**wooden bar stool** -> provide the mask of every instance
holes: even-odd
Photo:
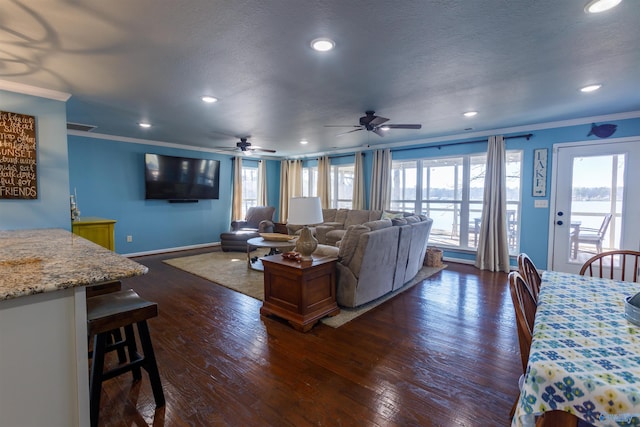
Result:
[[[89,336],[93,338],[93,358],[90,376],[90,412],[91,426],[96,427],[98,423],[102,382],[127,372],[131,371],[135,382],[141,379],[141,368],[145,369],[149,377],[157,408],[166,404],[148,327],[146,320],[158,316],[157,304],[143,299],[134,290],[128,289],[87,298],[87,323]],[[127,349],[128,360],[111,369],[104,371],[105,352],[122,347]],[[124,340],[113,342],[112,331],[124,328],[125,336]],[[133,324],[136,324],[143,354],[138,354]]]

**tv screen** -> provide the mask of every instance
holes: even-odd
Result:
[[[219,199],[219,173],[220,164],[219,160],[177,157],[146,153],[145,158],[145,199],[185,200],[214,199]]]

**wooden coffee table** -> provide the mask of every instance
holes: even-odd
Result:
[[[262,258],[262,263],[264,267],[264,300],[260,311],[260,315],[274,315],[287,320],[296,330],[307,332],[323,317],[336,315],[340,312],[336,300],[336,266],[337,258],[331,257],[314,258],[313,261],[301,262],[283,259],[281,255],[273,255]]]
[[[271,248],[269,255],[275,255],[276,250],[289,251],[295,247],[295,241],[278,241],[266,240],[261,237],[256,237],[247,240],[247,253],[248,267],[255,270],[262,271],[264,270],[263,265],[260,258],[256,257],[253,261],[251,255],[252,248]]]

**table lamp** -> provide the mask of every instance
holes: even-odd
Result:
[[[295,251],[301,254],[302,261],[312,261],[311,255],[317,247],[318,242],[314,237],[307,225],[319,224],[323,222],[323,218],[321,205],[319,197],[295,197],[290,199],[289,204],[289,216],[287,222],[293,225],[304,225],[296,244]]]

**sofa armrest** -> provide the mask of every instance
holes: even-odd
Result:
[[[321,224],[318,225],[323,226],[333,227],[333,229],[344,229],[344,224],[339,222],[325,222]]]
[[[301,225],[298,225],[288,224],[287,222],[286,226],[289,235],[299,235],[299,231],[305,226]]]
[[[262,220],[259,224],[258,231],[261,233],[273,233],[275,229],[275,226],[273,222],[269,220]]]

